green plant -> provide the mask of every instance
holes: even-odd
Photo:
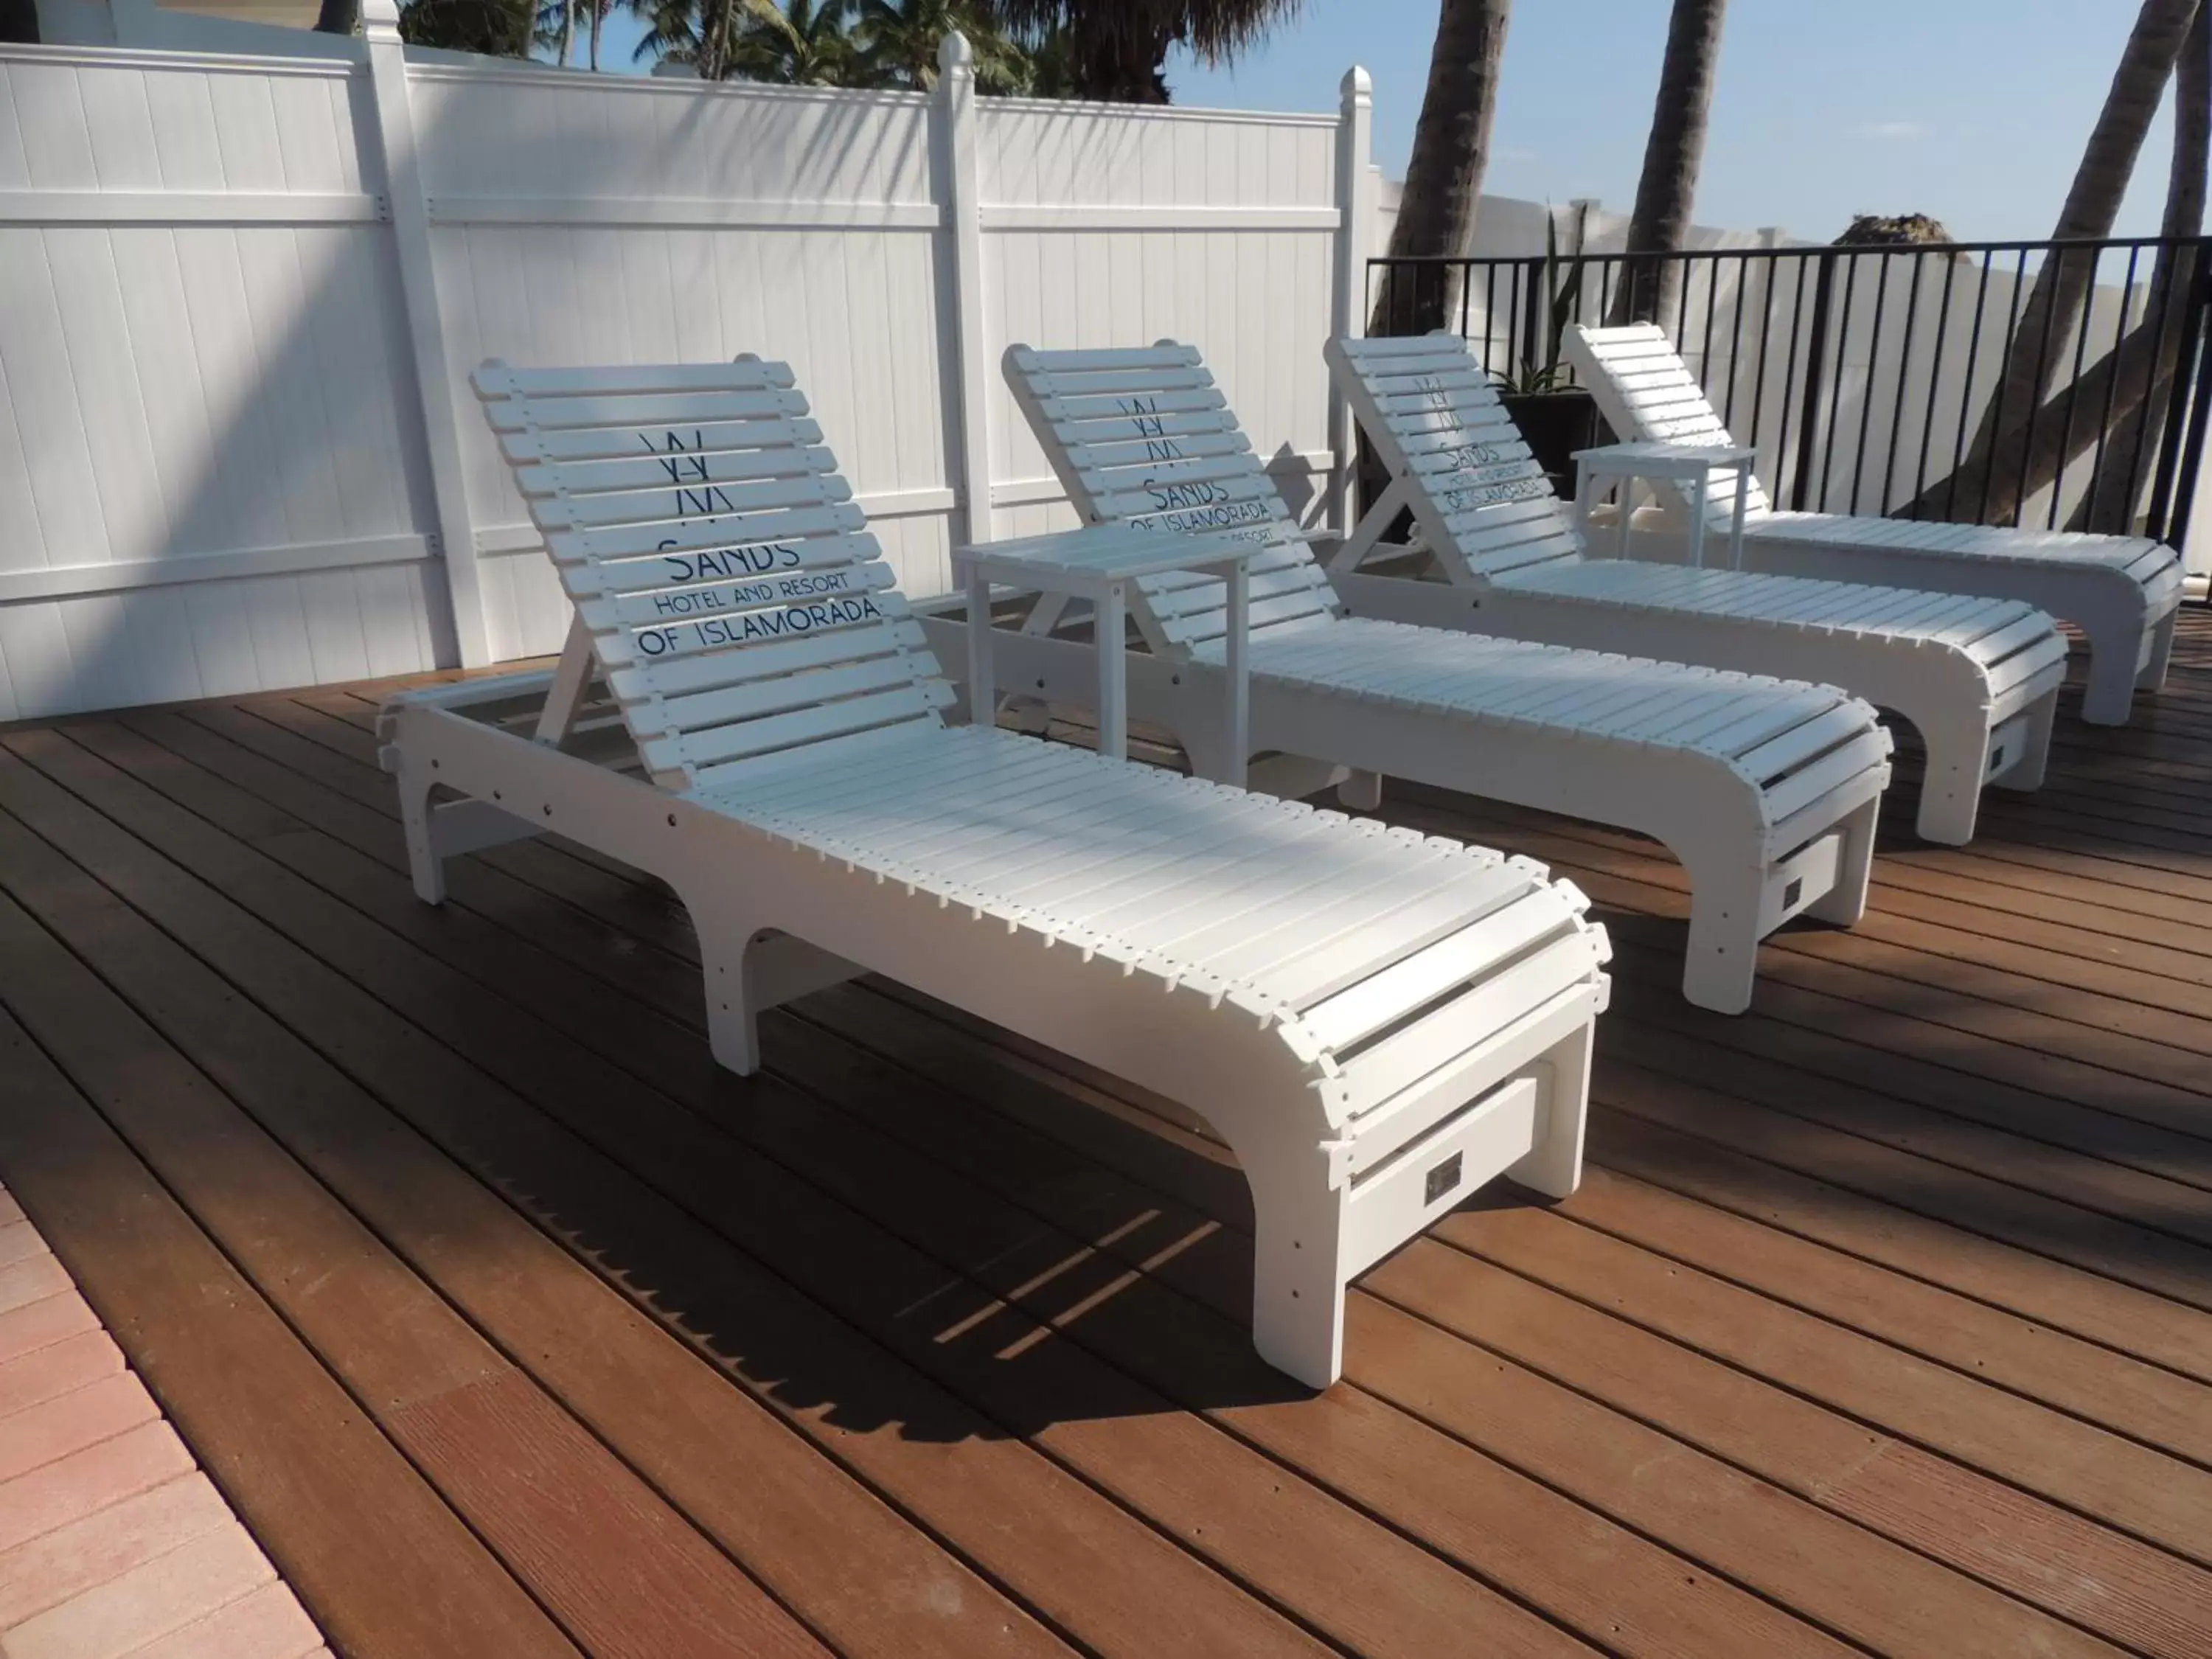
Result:
[[[1546,253],[1535,279],[1544,315],[1544,349],[1540,362],[1524,355],[1516,374],[1490,371],[1500,391],[1510,395],[1528,395],[1566,389],[1568,369],[1561,359],[1565,329],[1574,318],[1581,300],[1585,258],[1581,250],[1583,227],[1578,212],[1575,254],[1561,266],[1557,216],[1547,206]]]

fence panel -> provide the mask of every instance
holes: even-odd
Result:
[[[1318,351],[1332,316],[1332,264],[1340,222],[1334,177],[1338,119],[990,100],[979,106],[992,474],[999,534],[1036,534],[1076,521],[998,372],[998,356],[1011,342],[1051,349],[1138,345],[1171,337],[1199,346],[1291,502],[1304,513],[1316,510],[1330,463],[1326,385]]]
[[[0,100],[10,107],[0,155],[0,719],[426,668],[453,646],[434,618],[418,468],[405,437],[406,407],[388,366],[399,347],[397,287],[376,161],[359,149],[353,106],[361,70],[343,63],[33,49],[0,53]]]
[[[1328,393],[1318,351],[1346,282],[1336,178],[1364,176],[1364,120],[975,99],[957,74],[929,96],[590,76],[399,49],[392,0],[367,0],[366,42],[315,41],[315,57],[267,58],[88,47],[0,49],[0,719],[543,654],[565,634],[567,605],[474,406],[466,374],[487,356],[524,363],[771,356],[791,359],[904,585],[918,598],[946,591],[952,538],[1067,521],[1059,488],[1004,392],[998,360],[1006,343],[1127,345],[1173,334],[1202,346],[1291,500],[1317,512],[1331,472]]]
[[[939,592],[949,581],[947,516],[952,507],[940,365],[947,348],[938,295],[941,209],[931,189],[927,100],[918,95],[794,90],[420,64],[410,71],[447,346],[455,380],[487,356],[523,364],[727,358],[743,351],[791,360],[847,474],[909,592]],[[488,432],[470,407],[459,426],[492,656],[504,659],[556,649],[566,626],[566,604]]]

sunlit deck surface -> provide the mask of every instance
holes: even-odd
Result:
[[[1368,1273],[1351,1303],[1346,1381],[1311,1398],[1261,1365],[1247,1343],[1248,1203],[1234,1164],[1170,1108],[885,983],[840,987],[766,1020],[767,1075],[742,1083],[710,1065],[688,924],[665,893],[571,846],[523,843],[459,862],[444,912],[415,901],[372,729],[378,686],[268,696],[0,732],[0,1172],[338,1651],[387,1659],[704,1655],[1349,1654],[1974,1654],[2212,1653],[2212,618],[2190,613],[2172,687],[2119,732],[2063,720],[2049,787],[1992,800],[1968,850],[1915,845],[1903,766],[1870,916],[1853,933],[1796,928],[1765,949],[1753,1012],[1708,1017],[1674,994],[1684,905],[1678,867],[1627,836],[1393,787],[1386,817],[1534,854],[1591,892],[1617,943],[1584,1188],[1553,1208],[1492,1192]]]

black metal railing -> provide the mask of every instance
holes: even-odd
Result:
[[[1777,505],[1809,510],[2130,532],[2180,544],[2212,410],[2212,239],[1732,248],[1635,258],[1616,252],[1500,258],[1370,260],[1367,313],[1385,333],[1455,329],[1509,391],[1571,389],[1575,376],[1556,353],[1562,324],[1606,322],[1624,279],[1643,292],[1663,277],[1661,321],[1735,439],[1759,450],[1759,476]],[[2038,329],[2028,300],[2039,272],[2052,260],[2088,271],[2089,300],[2064,327],[2046,307]],[[2033,371],[2005,382],[2008,360],[2029,352]]]

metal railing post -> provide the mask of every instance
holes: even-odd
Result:
[[[1826,356],[1826,337],[1832,303],[1836,255],[1832,250],[1820,254],[1808,332],[1804,386],[1802,392],[1801,418],[1796,467],[1791,491],[1791,508],[1801,512],[1807,509],[1811,474],[1818,446],[1819,403]]]

